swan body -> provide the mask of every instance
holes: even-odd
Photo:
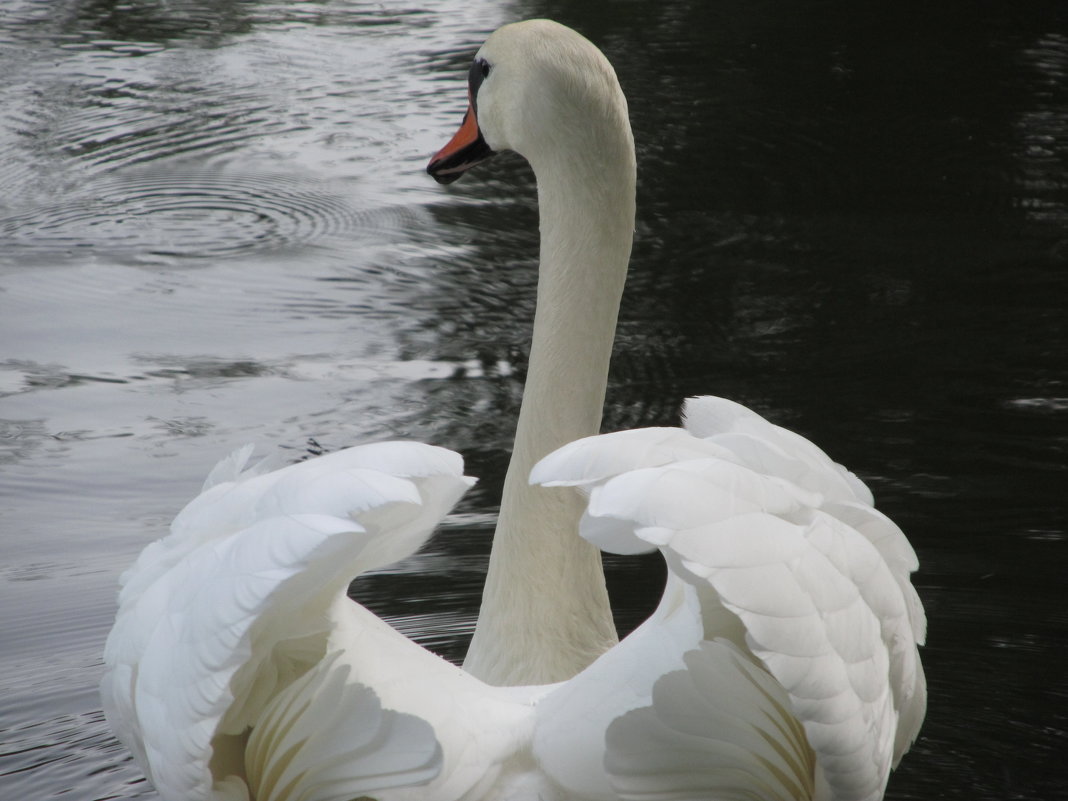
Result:
[[[919,732],[927,696],[917,646],[924,640],[925,614],[908,577],[918,562],[903,532],[876,509],[865,485],[811,443],[731,401],[707,396],[686,402],[683,428],[649,428],[597,436],[610,348],[633,227],[634,162],[625,102],[604,55],[573,31],[545,20],[502,27],[480,50],[471,74],[472,108],[460,132],[428,168],[445,182],[497,149],[512,148],[530,159],[538,179],[542,219],[542,264],[530,368],[476,635],[464,670],[421,648],[345,595],[350,579],[413,554],[471,484],[457,453],[418,443],[390,442],[359,446],[270,472],[249,464],[250,447],[221,462],[163,539],[148,546],[123,577],[116,620],[105,650],[102,698],[108,721],[165,800],[282,801],[540,799],[880,799],[890,773]],[[598,553],[631,554],[659,549],[668,565],[668,581],[656,612],[620,643],[611,624]]]

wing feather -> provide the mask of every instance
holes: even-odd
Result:
[[[245,754],[248,783],[256,801],[283,801],[287,799],[312,798],[323,801],[345,801],[389,788],[423,784],[435,778],[442,767],[442,749],[430,724],[415,716],[384,709],[373,689],[350,679],[350,669],[335,651],[317,663],[306,673],[269,700],[252,731]]]
[[[698,648],[684,654],[686,669],[663,674],[653,689],[651,704],[631,711],[617,718],[608,729],[605,765],[613,787],[621,799],[757,799],[795,801],[814,797],[814,757],[790,708],[788,697],[770,675],[734,645],[724,640],[703,641]]]
[[[613,783],[625,798],[880,798],[890,769],[915,737],[925,712],[925,684],[916,646],[923,640],[925,622],[921,605],[908,577],[918,561],[900,529],[871,506],[871,495],[862,482],[805,439],[728,400],[701,397],[686,403],[686,428],[628,432],[580,440],[548,456],[531,475],[540,482],[579,486],[590,494],[580,533],[603,549],[626,554],[659,547],[673,576],[688,588],[696,602],[683,607],[698,617],[703,640],[687,654],[685,667],[660,676],[650,703],[621,709],[610,727],[606,760]],[[706,719],[729,732],[720,742],[703,730]],[[714,683],[703,669],[707,663],[724,672]],[[759,703],[747,694],[758,690],[771,699]],[[757,786],[769,776],[776,777],[770,786]],[[715,796],[696,788],[715,788]]]
[[[165,798],[240,797],[241,739],[275,697],[325,656],[331,622],[327,611],[355,575],[413,553],[468,486],[459,456],[441,449],[410,443],[386,443],[350,449],[269,473],[239,472],[250,454],[242,450],[212,473],[212,485],[175,519],[170,536],[148,547],[125,575],[116,622],[105,650],[106,672],[100,687],[108,720]],[[326,666],[322,681],[342,699],[360,701]],[[411,722],[393,722],[414,736]]]

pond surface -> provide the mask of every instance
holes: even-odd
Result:
[[[335,2],[7,0],[0,20],[0,518],[0,796],[11,799],[156,797],[103,723],[96,692],[118,574],[196,492],[213,463],[247,441],[284,463],[321,450],[390,437],[423,439],[461,451],[480,483],[421,555],[355,585],[352,593],[420,642],[458,660],[470,635],[521,390],[537,265],[536,203],[529,169],[507,156],[444,189],[424,175],[425,162],[453,131],[464,109],[466,65],[486,34],[505,21],[546,15],[576,27],[607,52],[629,97],[639,154],[639,233],[621,319],[604,428],[674,423],[682,397],[702,393],[725,394],[810,437],[869,482],[880,506],[907,531],[922,561],[915,582],[928,609],[930,709],[922,736],[890,783],[889,799],[1047,799],[1068,796],[1068,603],[1068,11],[1058,2],[898,4],[743,2]],[[607,566],[622,629],[631,628],[655,603],[662,571],[654,559],[613,559]]]

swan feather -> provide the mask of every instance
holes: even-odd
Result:
[[[752,656],[786,692],[792,712],[803,727],[820,766],[822,780],[840,797],[880,798],[888,772],[915,735],[916,710],[925,705],[925,691],[916,648],[923,630],[914,620],[923,614],[906,575],[913,564],[910,548],[900,546],[898,530],[881,515],[865,512],[866,487],[843,479],[846,472],[801,436],[790,436],[752,412],[717,398],[691,400],[687,409],[707,410],[694,429],[730,453],[726,460],[693,459],[655,467],[643,467],[608,478],[597,449],[618,453],[626,435],[590,438],[560,450],[537,468],[536,476],[551,480],[549,464],[573,484],[589,488],[590,502],[581,532],[611,550],[634,552],[634,539],[660,547],[672,571],[696,588],[711,622],[729,626],[728,611],[742,623],[745,636],[734,644]],[[680,443],[686,432],[658,433],[659,442],[670,438],[679,452],[697,449]],[[634,459],[623,463],[640,463],[647,453],[645,436],[637,436]],[[790,481],[801,472],[806,478],[803,488]]]
[[[176,517],[170,536],[149,546],[125,575],[116,620],[104,652],[109,669],[101,684],[105,713],[161,793],[187,799],[210,798],[212,739],[226,735],[239,735],[256,721],[262,706],[300,672],[306,661],[323,658],[322,648],[307,645],[317,634],[324,642],[330,628],[326,610],[354,575],[395,561],[417,550],[440,518],[469,486],[458,455],[416,443],[385,443],[354,448],[263,475],[244,475],[209,488]],[[364,466],[378,462],[401,474],[392,475]]]

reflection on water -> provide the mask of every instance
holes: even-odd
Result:
[[[124,173],[120,180],[96,180],[79,193],[69,192],[47,204],[0,220],[0,228],[10,232],[4,260],[12,264],[24,264],[30,259],[51,261],[85,257],[150,264],[171,259],[214,259],[238,256],[248,251],[319,244],[360,229],[375,228],[372,214],[360,215],[342,195],[329,195],[323,186],[294,175],[264,173],[242,174],[226,170],[203,171],[192,165],[181,171]]]
[[[960,3],[856,9],[847,3],[634,1],[605,14],[601,4],[444,2],[425,7],[365,2],[137,2],[16,0],[0,9],[0,185],[0,512],[5,539],[0,580],[0,796],[154,797],[104,726],[94,691],[118,573],[194,493],[215,460],[250,440],[282,462],[367,439],[408,436],[461,450],[480,482],[422,555],[359,582],[351,592],[423,644],[458,660],[471,630],[522,383],[536,276],[537,218],[528,168],[508,156],[445,190],[424,176],[425,161],[460,120],[465,66],[485,34],[506,19],[549,15],[579,28],[607,51],[628,93],[639,153],[639,220],[613,368],[605,428],[674,422],[681,397],[706,391],[733,397],[810,436],[869,481],[881,505],[909,532],[923,563],[916,583],[929,609],[931,709],[921,740],[890,784],[890,798],[1049,799],[1068,792],[1059,754],[1066,738],[1064,568],[1067,376],[1063,367],[1068,301],[1068,17],[1051,1],[1016,9]],[[610,559],[607,575],[622,629],[633,627],[655,600],[663,570],[654,559]]]

